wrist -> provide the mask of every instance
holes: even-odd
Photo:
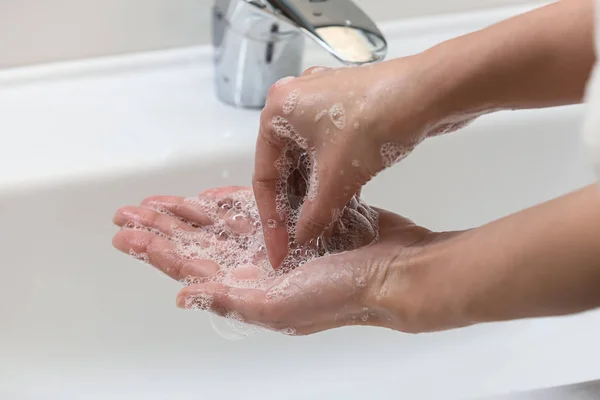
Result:
[[[459,245],[462,232],[432,234],[431,238],[417,246],[400,250],[402,254],[395,255],[386,275],[386,280],[379,289],[375,308],[379,309],[387,321],[387,327],[401,331],[414,333],[436,331],[465,327],[477,322],[472,314],[471,306],[474,294],[469,285],[462,281],[458,270],[463,266],[465,261],[455,247]]]
[[[378,78],[387,91],[376,85],[377,91],[386,94],[377,96],[376,104],[399,104],[404,106],[385,112],[395,117],[388,119],[390,125],[375,130],[379,132],[389,132],[387,141],[403,142],[408,137],[415,135],[416,143],[425,138],[457,129],[478,116],[498,108],[481,88],[481,67],[476,66],[485,62],[482,60],[465,62],[465,59],[473,58],[469,49],[472,39],[465,37],[459,37],[439,44],[421,53],[385,63],[377,73]],[[384,96],[393,96],[391,101]]]
[[[432,47],[420,54],[423,64],[430,65],[429,72],[430,77],[427,89],[436,93],[436,101],[434,105],[438,110],[439,124],[457,122],[472,119],[478,116],[501,108],[495,101],[492,90],[486,89],[493,84],[492,79],[489,74],[491,71],[486,65],[487,52],[480,49],[483,45],[478,37],[480,32],[449,40]]]

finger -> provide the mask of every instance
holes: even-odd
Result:
[[[296,239],[300,244],[304,244],[322,234],[331,223],[337,217],[361,186],[356,184],[350,185],[340,179],[336,168],[331,168],[326,170],[317,172],[320,180],[318,187],[309,189],[309,192],[316,193],[312,199],[307,199],[303,204],[296,227]]]
[[[157,211],[142,207],[134,206],[127,206],[118,209],[112,221],[120,227],[125,227],[129,224],[133,224],[133,226],[141,226],[154,229],[168,236],[173,236],[175,230],[192,231],[196,229],[174,217],[157,212]]]
[[[213,222],[210,217],[206,215],[205,209],[201,206],[183,197],[175,196],[155,196],[144,199],[142,206],[161,212],[166,211],[197,226],[213,225]]]
[[[256,281],[260,279],[264,278],[264,272],[259,268],[252,265],[247,266],[237,267],[232,273],[234,279],[242,281]]]
[[[211,201],[213,206],[210,212],[216,214],[219,218],[223,218],[229,210],[236,209],[241,210],[243,205],[233,200],[233,195],[240,192],[245,192],[250,198],[252,195],[252,188],[241,186],[228,186],[226,187],[214,188],[206,190],[200,193],[197,199],[187,199],[188,203],[196,204],[202,207],[211,206]]]
[[[198,197],[210,197],[219,198],[227,196],[240,191],[250,191],[251,188],[244,186],[227,186],[223,187],[215,188],[208,189],[200,193]]]
[[[265,242],[269,259],[272,265],[276,268],[279,266],[287,254],[288,236],[284,216],[279,215],[277,211],[276,197],[277,193],[277,182],[281,179],[280,172],[276,166],[276,164],[284,148],[284,143],[266,132],[269,127],[261,127],[261,131],[258,138],[256,148],[255,168],[253,179],[253,188],[259,213],[261,220]]]
[[[142,258],[172,278],[177,280],[181,280],[189,276],[200,277],[208,277],[213,275],[220,270],[219,265],[214,262],[206,260],[188,260],[180,256],[177,251],[175,244],[167,239],[159,236],[150,232],[124,229],[117,233],[113,239],[113,246],[122,252],[127,253],[139,259]]]
[[[339,244],[343,244],[342,248],[337,248],[338,251],[348,251],[360,248],[373,242],[377,234],[374,229],[376,222],[369,219],[370,216],[365,216],[357,210],[346,208],[340,221],[340,224],[333,224],[334,228],[332,231],[332,237],[344,237],[344,240]],[[350,230],[340,230],[341,225],[351,227]]]

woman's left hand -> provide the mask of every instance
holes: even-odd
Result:
[[[238,282],[246,280],[248,285],[228,285],[226,279],[210,279],[222,273],[221,267],[212,260],[182,258],[175,250],[171,237],[176,230],[204,232],[212,223],[202,208],[180,197],[160,196],[146,199],[140,207],[126,207],[119,210],[114,217],[115,223],[123,228],[115,237],[113,243],[120,250],[133,255],[143,255],[148,262],[178,281],[187,279],[189,284],[177,295],[177,305],[182,308],[205,309],[223,316],[233,315],[245,322],[278,331],[303,335],[349,325],[368,325],[386,327],[407,332],[418,332],[444,329],[464,325],[460,317],[461,306],[456,301],[440,296],[438,291],[428,285],[431,271],[427,264],[431,253],[428,249],[442,243],[455,234],[438,234],[416,225],[403,217],[379,209],[379,242],[353,251],[317,258],[285,274],[265,276],[264,271],[246,264],[234,269],[231,273]],[[210,196],[226,196],[241,188],[224,188],[208,192]],[[247,220],[247,224],[233,225],[233,230],[245,230],[254,222]],[[127,229],[132,223],[147,229]],[[158,207],[173,215],[167,215],[154,210]],[[229,246],[226,239],[222,246]]]

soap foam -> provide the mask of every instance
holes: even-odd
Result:
[[[173,225],[169,236],[157,230],[134,223],[127,224],[126,228],[148,231],[167,239],[174,245],[176,255],[183,260],[210,260],[219,265],[221,271],[209,277],[187,277],[181,281],[185,286],[203,283],[218,283],[233,288],[249,288],[267,290],[273,278],[289,274],[298,267],[317,258],[360,248],[378,240],[378,213],[356,196],[341,210],[332,210],[333,222],[324,233],[303,246],[296,241],[296,227],[303,203],[316,198],[319,187],[317,153],[298,133],[289,121],[282,117],[274,117],[272,123],[275,133],[285,144],[282,155],[275,163],[281,177],[276,184],[276,206],[281,220],[267,220],[265,230],[285,225],[289,236],[288,253],[278,270],[274,270],[267,256],[262,226],[252,189],[246,188],[220,195],[218,190],[196,198],[186,198],[185,202],[196,207],[211,223],[200,225],[180,219],[196,229],[183,229],[178,225]],[[238,339],[260,331],[257,327],[246,325],[240,315],[227,311],[225,318],[211,318],[214,328],[222,335],[231,339]],[[196,310],[209,310],[213,302],[213,297],[202,295],[188,296],[184,307]],[[294,295],[292,290],[299,290],[285,278],[278,286],[270,288],[267,297],[271,299]],[[131,252],[132,256],[147,262],[147,256]],[[158,203],[147,206],[167,213]],[[295,334],[295,327],[290,327],[281,333]]]
[[[147,254],[145,253],[138,253],[132,250],[132,249],[130,250],[129,251],[129,255],[145,264],[148,264],[149,262],[149,258]]]
[[[339,129],[344,129],[346,120],[345,111],[344,107],[341,103],[337,103],[332,106],[329,111],[330,118],[333,124]]]
[[[410,150],[403,146],[395,143],[388,142],[384,144],[381,148],[380,152],[382,160],[382,164],[385,169],[392,166],[403,159],[409,154]]]
[[[319,122],[322,118],[328,114],[330,112],[327,110],[322,110],[322,111],[318,113],[315,117],[315,122]]]
[[[213,300],[212,296],[204,294],[197,295],[193,295],[186,297],[185,302],[185,309],[195,310],[206,311],[210,310]]]
[[[296,89],[289,93],[283,104],[282,110],[285,116],[286,115],[290,115],[295,109],[297,105],[299,100],[300,90]]]

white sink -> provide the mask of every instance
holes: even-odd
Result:
[[[225,341],[212,330],[207,314],[178,311],[173,302],[180,285],[111,248],[112,214],[121,205],[138,203],[145,196],[155,194],[193,195],[209,187],[250,183],[254,142],[259,115],[253,111],[235,110],[216,102],[212,93],[210,59],[204,49],[162,54],[10,72],[0,75],[0,170],[1,274],[0,285],[0,396],[7,399],[260,399],[471,398],[600,379],[598,335],[600,328],[600,311],[569,317],[487,325],[442,333],[413,336],[381,329],[348,328],[300,338],[264,333],[237,342]],[[484,117],[462,132],[428,141],[400,165],[376,178],[365,190],[365,198],[372,204],[401,213],[432,229],[456,229],[472,227],[576,189],[594,180],[580,150],[580,106],[547,110],[505,113]],[[414,52],[441,40],[482,26],[522,9],[511,10],[386,26],[394,56]],[[321,53],[311,53],[307,63],[315,64],[327,59]],[[444,27],[431,33],[431,25]]]

